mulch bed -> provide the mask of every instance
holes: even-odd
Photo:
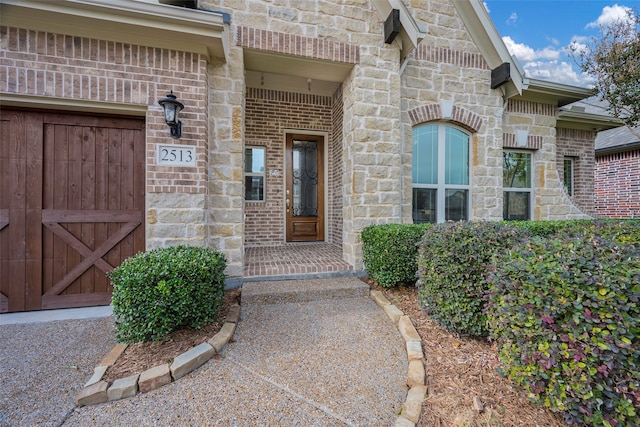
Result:
[[[230,307],[235,303],[240,303],[240,290],[229,290],[225,292],[224,302],[219,312],[218,320],[200,329],[184,328],[170,334],[165,340],[155,343],[150,342],[130,344],[114,365],[110,367],[102,379],[109,381],[140,373],[155,366],[172,362],[175,357],[208,340],[216,334],[222,327]]]
[[[402,287],[394,289],[383,288],[369,281],[370,287],[381,291],[389,301],[409,316],[422,340],[428,386],[428,393],[423,406],[421,418],[418,425],[423,427],[484,426],[553,427],[566,426],[562,416],[535,405],[523,394],[514,389],[509,382],[497,373],[496,368],[500,365],[495,348],[487,341],[460,337],[440,327],[420,309],[417,300],[417,287]]]

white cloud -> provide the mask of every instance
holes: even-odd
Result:
[[[601,15],[597,19],[597,20],[586,25],[586,28],[596,28],[610,24],[619,21],[627,21],[629,18],[628,13],[631,9],[625,6],[621,6],[617,4],[612,5],[614,6],[605,6],[602,11]]]
[[[483,4],[488,13],[490,13],[490,10],[487,3],[485,2],[487,1],[483,2]]]
[[[512,12],[506,22],[507,25],[514,25],[517,23],[518,17],[517,13],[516,12]]]
[[[503,36],[503,40],[507,48],[512,55],[517,57],[519,60],[524,62],[529,61],[533,61],[538,59],[557,60],[560,56],[559,50],[554,49],[551,47],[547,47],[543,49],[534,50],[534,49],[527,45],[522,43],[517,43],[509,36]]]
[[[581,36],[575,35],[572,39],[568,46],[567,45],[564,49],[565,54],[569,55],[575,53],[579,55],[584,52],[586,52],[590,38],[585,36]]]
[[[554,60],[552,61],[534,61],[526,62],[523,66],[526,76],[533,78],[571,85],[585,87],[592,86],[594,82],[593,78],[583,73],[577,73],[569,62]]]

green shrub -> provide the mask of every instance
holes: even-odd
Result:
[[[548,237],[553,237],[559,235],[566,235],[577,236],[582,235],[597,236],[612,239],[623,244],[640,244],[640,220],[629,219],[627,220],[613,220],[589,219],[587,220],[568,220],[550,221],[546,220],[532,221],[504,221],[505,224],[528,230],[533,236]]]
[[[587,220],[547,220],[525,221],[504,221],[503,223],[529,231],[533,236],[548,237],[553,236],[568,229],[578,227],[584,224],[590,224],[594,221],[589,219]]]
[[[112,299],[117,341],[127,343],[145,341],[159,341],[175,330],[183,326],[201,328],[214,320],[223,302],[226,260],[222,254],[212,249],[186,246],[178,246],[152,250],[127,259],[110,273],[109,277],[114,288]]]
[[[387,224],[367,226],[362,232],[361,236],[363,244],[363,259],[369,277],[381,286],[386,287],[393,287],[399,285],[410,285],[415,283],[417,266],[416,262],[417,254],[417,244],[420,240],[425,230],[429,228],[431,224]]]
[[[612,240],[617,243],[625,245],[631,244],[640,246],[640,221],[634,220],[592,220],[590,221],[581,221],[573,226],[557,232],[556,235],[580,237],[591,237],[593,236]]]
[[[504,373],[515,385],[525,390],[531,399],[555,411],[565,411],[566,421],[601,426],[640,425],[640,287],[640,252],[635,245],[620,245],[610,240],[597,237],[585,238],[559,236],[552,239],[534,238],[502,254],[488,278],[491,285],[491,295],[487,313],[493,337],[497,340]]]
[[[494,254],[522,241],[530,234],[524,230],[496,222],[479,222],[471,223],[460,222],[439,224],[426,231],[421,242],[418,256],[419,300],[426,312],[440,325],[450,330],[465,335],[488,336],[486,316],[483,312],[485,303],[484,299],[487,289],[486,279],[487,265],[491,263]]]

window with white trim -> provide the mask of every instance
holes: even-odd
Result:
[[[574,158],[570,157],[564,157],[563,171],[563,175],[564,187],[566,191],[569,196],[574,196]]]
[[[250,201],[264,201],[265,177],[265,165],[266,151],[265,147],[245,147],[245,154],[244,180],[245,188],[245,200]]]
[[[531,220],[532,204],[532,157],[530,152],[511,151],[505,150],[503,153],[503,219],[508,220]]]
[[[413,209],[412,214],[414,223],[419,223],[469,220],[470,187],[469,152],[469,134],[455,127],[444,124],[428,124],[413,128],[413,147],[412,170],[413,192]]]

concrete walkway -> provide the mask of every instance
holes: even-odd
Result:
[[[70,410],[62,408],[58,425],[73,426],[98,425],[209,425],[232,426],[393,426],[407,394],[407,356],[405,344],[395,324],[368,296],[368,286],[353,278],[279,282],[244,283],[240,320],[234,342],[230,343],[221,358],[212,359],[196,371],[164,387],[124,400]],[[34,419],[0,419],[0,425],[32,425]],[[43,351],[35,346],[23,351]],[[84,384],[79,380],[76,391]],[[49,384],[39,384],[46,389]]]

